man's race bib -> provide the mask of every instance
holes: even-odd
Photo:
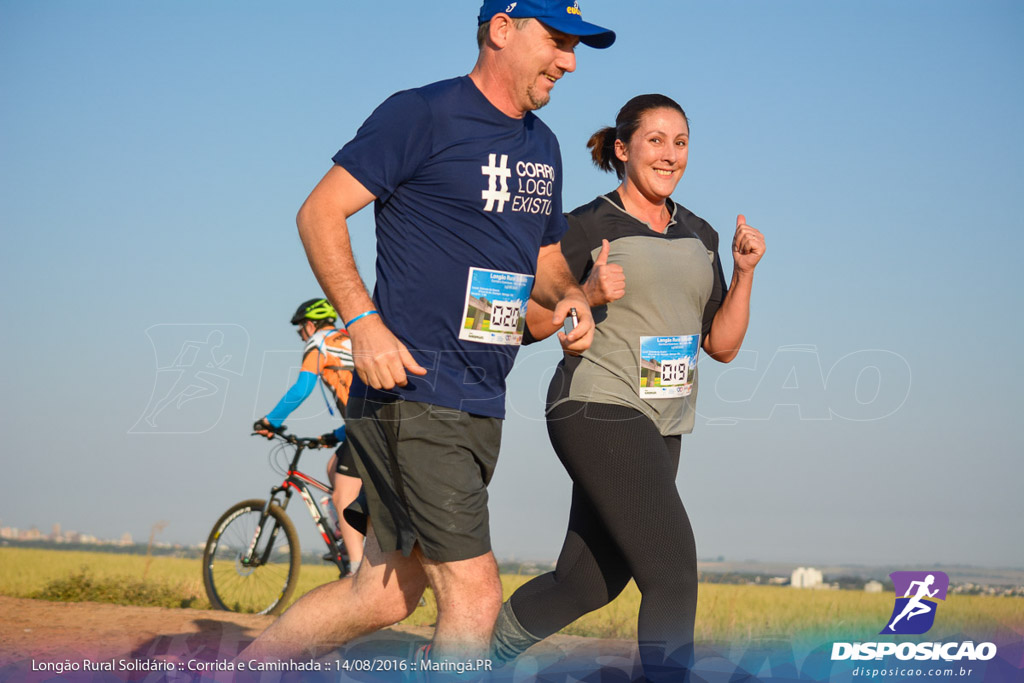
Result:
[[[534,278],[530,275],[474,268],[470,268],[463,319],[459,335],[460,339],[490,344],[521,345],[525,327],[526,309]]]
[[[699,335],[658,337],[641,337],[639,391],[639,397],[646,399],[674,398],[687,396],[691,393],[699,347]]]

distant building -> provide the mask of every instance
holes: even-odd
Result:
[[[875,593],[879,593],[883,591],[883,584],[876,580],[871,580],[866,582],[864,588],[864,592]]]
[[[795,588],[815,588],[822,587],[823,581],[823,574],[818,570],[811,567],[799,567],[793,571],[791,576],[790,585]]]

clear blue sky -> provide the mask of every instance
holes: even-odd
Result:
[[[565,168],[564,204],[572,208],[613,187],[613,178],[589,167],[583,142],[634,94],[661,91],[680,101],[691,118],[691,162],[675,197],[717,227],[726,245],[739,212],[765,234],[769,250],[758,271],[746,351],[729,367],[703,363],[697,430],[685,439],[678,483],[695,528],[700,556],[820,563],[967,564],[1023,567],[1024,431],[1020,430],[1022,225],[1024,73],[1024,6],[1017,2],[784,2],[583,0],[584,17],[620,33],[611,50],[578,50],[578,71],[561,81],[541,116],[561,139]],[[2,525],[74,528],[106,536],[146,537],[153,522],[168,520],[162,540],[198,542],[230,502],[265,494],[274,479],[263,444],[248,436],[248,425],[271,408],[296,372],[301,346],[287,320],[297,303],[318,293],[294,229],[294,213],[338,149],[379,102],[393,91],[469,72],[475,59],[476,0],[442,3],[242,2],[0,2],[0,275],[3,447],[8,486],[0,508]],[[505,441],[491,497],[493,543],[499,557],[554,559],[567,515],[569,483],[548,445],[539,404],[558,351],[547,343],[525,350],[511,378]],[[289,424],[298,432],[321,433],[334,424],[317,393]],[[352,221],[357,260],[373,279],[372,215],[367,210]],[[178,380],[183,367],[196,397],[144,419]],[[216,330],[223,336],[209,372],[197,378],[202,347]]]

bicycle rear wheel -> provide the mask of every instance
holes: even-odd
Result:
[[[219,518],[208,538],[203,557],[203,577],[206,593],[213,607],[228,611],[267,614],[277,614],[282,610],[295,589],[299,573],[301,552],[297,535],[291,520],[276,503],[271,503],[260,534],[259,544],[252,556],[252,561],[246,562],[246,556],[261,522],[264,500],[252,499],[235,504]]]

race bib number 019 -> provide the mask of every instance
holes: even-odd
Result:
[[[459,335],[460,339],[490,344],[521,345],[525,326],[526,307],[535,277],[529,275],[475,268],[470,268],[469,272],[464,313]]]
[[[673,398],[688,396],[692,391],[699,346],[699,335],[661,337],[641,337],[639,392],[641,398],[650,399]]]

